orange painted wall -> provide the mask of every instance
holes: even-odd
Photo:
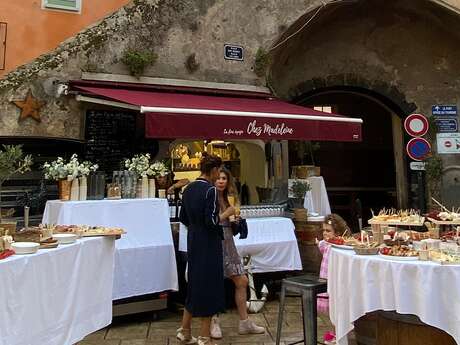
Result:
[[[48,9],[42,9],[42,0],[0,0],[0,22],[7,22],[7,30],[5,70],[0,70],[0,77],[19,66],[31,61],[42,54],[53,50],[63,41],[81,31],[86,27],[105,17],[130,2],[130,0],[82,0],[81,13]]]

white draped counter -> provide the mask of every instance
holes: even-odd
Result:
[[[248,237],[245,239],[239,239],[239,235],[235,237],[235,243],[240,257],[251,255],[252,271],[256,273],[297,270],[302,270],[302,266],[297,241],[295,234],[295,228],[291,219],[280,217],[269,217],[265,218],[259,218],[247,219],[248,229]],[[187,251],[187,228],[181,224],[180,235],[179,250],[183,252]]]
[[[326,188],[325,183],[323,177],[320,176],[316,177],[317,176],[308,178],[309,184],[310,182],[311,190],[307,191],[304,198],[304,208],[308,210],[310,214],[311,213],[317,213],[321,216],[326,216],[330,214],[331,210]]]
[[[353,328],[353,322],[368,313],[376,310],[393,311],[402,314],[412,314],[418,316],[422,322],[440,329],[451,335],[459,345],[460,341],[460,265],[451,266],[422,261],[400,261],[388,260],[375,255],[367,256],[360,256],[351,251],[333,248],[330,253],[328,271],[328,292],[330,296],[330,318],[336,329],[337,343],[343,345],[348,344],[347,335]]]
[[[113,297],[114,300],[169,290],[178,290],[178,284],[175,253],[169,219],[169,209],[166,199],[123,199],[119,200],[62,201],[48,201],[45,210],[42,222],[50,224],[106,226],[111,227],[121,227],[127,232],[121,239],[116,241],[115,263]]]
[[[115,250],[114,237],[95,237],[78,240],[75,244],[61,245],[54,249],[39,250],[36,254],[26,255],[15,255],[0,261],[0,345],[70,345],[82,340],[85,336],[110,324],[112,320],[112,299],[114,254]]]

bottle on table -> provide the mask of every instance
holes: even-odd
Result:
[[[172,222],[176,221],[177,217],[176,210],[176,205],[175,198],[174,194],[168,194],[167,197],[169,208],[170,217],[170,221]]]

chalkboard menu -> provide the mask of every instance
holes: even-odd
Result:
[[[120,163],[123,158],[131,157],[136,145],[136,113],[113,110],[88,110],[86,116],[86,149],[85,155],[86,159],[98,164],[101,170],[109,174],[113,171],[120,169]]]

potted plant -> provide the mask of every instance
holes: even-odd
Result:
[[[10,179],[13,175],[18,174],[22,174],[30,170],[33,161],[31,155],[25,155],[22,149],[22,145],[3,145],[3,149],[0,152],[0,197],[1,195],[1,188],[4,182]],[[1,203],[0,205],[0,223],[4,223],[1,214]],[[14,229],[10,229],[14,231],[16,226],[14,222]],[[1,196],[0,201],[1,202]]]
[[[312,189],[308,181],[309,180],[301,179],[291,179],[288,181],[289,185],[289,197],[292,198],[294,211],[296,218],[300,217],[301,218],[307,218],[307,210],[303,208],[304,202],[305,194]]]

